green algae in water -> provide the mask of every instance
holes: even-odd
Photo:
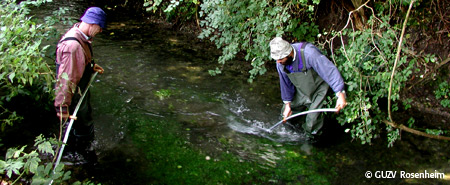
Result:
[[[185,184],[239,184],[262,183],[276,183],[329,184],[328,177],[319,172],[329,168],[320,161],[321,155],[304,157],[305,155],[292,151],[285,153],[276,163],[276,167],[271,167],[254,161],[241,159],[231,152],[224,152],[218,155],[210,155],[195,147],[182,135],[186,134],[178,123],[169,121],[141,118],[134,120],[136,121],[130,129],[136,147],[140,148],[148,163],[148,169],[145,169],[145,174],[152,178],[152,183],[157,184],[171,184],[175,182]],[[327,175],[335,175],[332,173],[326,172]],[[222,138],[218,142],[224,142]]]

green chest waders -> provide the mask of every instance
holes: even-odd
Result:
[[[323,81],[323,79],[312,69],[306,70],[306,63],[303,50],[307,43],[302,43],[301,52],[301,61],[298,56],[293,69],[294,72],[286,74],[290,80],[294,85],[296,89],[294,96],[294,98],[291,103],[291,108],[294,114],[303,111],[305,108],[309,110],[322,108],[325,102],[326,95],[329,85]],[[313,113],[306,115],[306,119],[304,124],[302,126],[305,132],[314,135],[318,135],[320,130],[323,125],[323,116],[319,113]],[[302,71],[298,71],[298,62],[303,62]],[[282,113],[284,110],[285,106],[283,106]]]
[[[75,122],[73,131],[75,136],[78,137],[92,137],[93,130],[92,115],[92,108],[90,102],[90,91],[87,91],[87,92],[83,101],[82,101],[78,111],[77,118]],[[90,79],[93,73],[93,70],[89,63],[85,68],[83,75],[77,87],[79,88],[80,92],[84,92],[86,89]],[[75,92],[72,98],[72,103],[70,107],[71,112],[72,111],[76,109],[75,108],[81,97],[81,93]]]

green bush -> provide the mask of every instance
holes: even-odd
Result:
[[[367,28],[361,31],[357,30],[347,29],[334,34],[338,37],[347,37],[346,41],[339,49],[335,51],[333,57],[346,83],[348,106],[344,109],[344,113],[339,115],[338,119],[341,124],[348,123],[352,123],[352,127],[350,130],[352,137],[361,140],[362,144],[371,143],[372,139],[378,135],[387,126],[381,121],[388,120],[388,115],[384,110],[388,107],[381,107],[387,102],[391,76],[396,56],[397,48],[400,36],[400,32],[397,25],[392,26],[388,23],[398,21],[386,15],[381,11],[380,16],[372,15],[367,24]],[[392,89],[391,101],[394,102],[391,106],[393,112],[398,111],[401,90],[409,79],[414,70],[414,66],[417,62],[417,57],[412,57],[407,55],[407,47],[402,47],[401,54],[397,66],[395,75],[393,80]],[[386,130],[389,142],[389,147],[398,138],[399,130],[388,127]]]
[[[39,154],[51,156],[55,156],[55,152],[51,146],[59,143],[54,138],[46,139],[41,135],[36,138],[35,143],[35,149],[28,153],[24,152],[26,145],[19,148],[9,148],[6,154],[5,160],[0,160],[0,174],[5,174],[6,171],[6,177],[13,179],[13,178],[17,179],[11,184],[14,184],[18,180],[24,175],[28,175],[30,173],[34,174],[32,178],[32,184],[49,184],[51,181],[58,184],[69,179],[71,171],[65,172],[62,170],[64,166],[63,164],[58,165],[58,167],[54,168],[51,162],[46,165],[42,164],[42,162]]]
[[[311,20],[311,15],[314,9],[314,5],[310,5],[308,0],[293,1],[287,2],[280,1],[256,0],[234,0],[230,1],[220,0],[206,0],[200,6],[201,8],[200,15],[203,19],[200,25],[204,28],[199,36],[200,39],[208,39],[215,43],[216,47],[222,50],[222,54],[218,59],[219,64],[223,64],[234,59],[242,51],[245,55],[244,60],[251,62],[252,69],[249,72],[250,75],[249,80],[251,83],[256,76],[264,74],[267,70],[264,65],[270,59],[268,43],[274,36],[293,37],[300,40],[313,41],[318,33],[318,28]],[[301,19],[299,15],[292,17],[289,10],[298,7],[305,10],[301,15],[306,14],[305,18]],[[209,70],[210,74],[214,75],[220,73],[220,67],[213,70]],[[311,3],[316,5],[321,1],[315,0]],[[301,22],[305,23],[299,24]]]
[[[48,96],[41,96],[45,93],[51,96],[53,91],[54,73],[45,60],[46,52],[50,46],[42,44],[48,39],[56,40],[58,35],[57,30],[53,28],[53,24],[60,23],[66,24],[72,22],[63,17],[68,8],[62,7],[52,13],[54,14],[43,19],[35,19],[29,15],[32,7],[33,9],[53,0],[37,0],[33,1],[29,0],[18,3],[14,0],[0,1],[1,8],[0,9],[0,62],[0,119],[2,123],[1,127],[3,131],[6,125],[12,126],[13,123],[21,120],[21,116],[17,115],[15,111],[7,109],[4,105],[18,95],[28,96],[37,101],[49,101],[41,99]]]
[[[3,105],[7,101],[20,94],[33,97],[33,99],[38,100],[41,93],[33,93],[30,89],[31,86],[38,87],[43,91],[47,93],[52,91],[53,74],[47,64],[43,59],[44,53],[48,46],[41,47],[42,40],[49,34],[47,24],[38,24],[32,20],[32,18],[27,16],[30,11],[29,6],[31,5],[38,6],[51,0],[27,1],[23,1],[17,4],[15,0],[7,0],[1,2],[0,15],[0,62],[0,87],[1,91],[0,96],[0,108],[2,123],[2,130],[8,125],[12,125],[14,121],[20,120],[14,111],[7,110]]]
[[[194,20],[194,18],[197,18],[198,6],[201,2],[198,0],[172,0],[168,1],[158,0],[151,1],[153,0],[144,0],[144,2],[143,7],[147,10],[145,11],[150,12],[157,13],[158,10],[160,10],[160,14],[163,12],[167,20],[172,21],[176,23],[180,22],[184,22]]]
[[[265,63],[270,59],[268,48],[268,44],[271,39],[276,36],[280,36],[297,40],[313,42],[319,33],[318,27],[314,22],[314,14],[316,6],[319,4],[320,0],[273,1],[265,0],[206,0],[202,2],[195,0],[164,1],[160,0],[152,1],[146,0],[143,6],[149,11],[155,13],[159,10],[165,13],[166,18],[171,19],[175,18],[185,20],[191,20],[195,17],[202,28],[199,39],[208,39],[215,44],[217,48],[222,50],[222,54],[218,59],[218,63],[222,65],[229,61],[235,59],[239,52],[245,54],[244,59],[251,64],[252,68],[249,72],[249,81],[251,82],[259,75],[266,73]],[[215,69],[208,70],[211,75],[216,75],[221,73],[222,66]],[[200,11],[198,12],[198,6],[200,6]]]
[[[52,25],[61,21],[57,21],[67,8],[61,8],[54,12],[53,16],[47,17],[43,20],[35,19],[29,14],[33,9],[53,0],[30,0],[18,2],[14,0],[6,0],[0,2],[0,75],[0,119],[2,123],[1,127],[3,131],[7,125],[11,126],[22,119],[14,110],[8,110],[6,103],[11,101],[15,97],[19,95],[26,97],[30,97],[37,102],[48,101],[48,97],[42,94],[51,95],[53,91],[54,74],[52,70],[44,59],[45,53],[49,46],[43,46],[45,39],[51,39],[55,38],[56,32]],[[59,183],[70,178],[70,172],[66,172],[62,171],[63,165],[53,168],[52,161],[45,165],[41,158],[43,155],[52,157],[55,153],[53,146],[59,144],[54,138],[50,139],[46,139],[41,136],[36,137],[34,148],[28,148],[24,146],[17,148],[9,148],[4,159],[0,161],[0,174],[5,174],[9,178],[19,180],[25,175],[33,174],[31,180],[33,184],[47,184],[51,181]]]
[[[436,99],[440,100],[440,104],[444,107],[450,107],[450,101],[449,96],[450,98],[450,92],[449,85],[447,81],[443,81],[445,82],[440,83],[438,88],[434,91],[436,98]]]

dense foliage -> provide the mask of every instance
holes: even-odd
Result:
[[[350,37],[345,45],[335,52],[336,57],[334,58],[346,82],[349,102],[350,105],[345,109],[345,114],[340,117],[340,123],[354,123],[351,131],[352,137],[361,139],[362,143],[370,143],[372,138],[379,133],[379,129],[384,127],[382,120],[387,119],[387,114],[381,110],[386,108],[379,105],[380,99],[388,99],[389,83],[396,54],[396,46],[400,35],[395,29],[388,24],[391,18],[386,15],[379,15],[383,17],[378,18],[377,15],[372,15],[368,21],[366,30],[356,31],[343,30],[340,34]],[[399,62],[401,69],[397,73],[392,90],[393,94],[391,98],[394,101],[399,100],[400,89],[404,87],[405,82],[412,73],[413,67],[415,59],[408,60],[406,56],[402,56]],[[393,104],[393,111],[398,110],[398,104]]]
[[[14,0],[8,0],[0,2],[0,39],[1,43],[0,48],[0,87],[1,91],[0,96],[0,115],[2,132],[8,125],[12,126],[14,122],[20,121],[22,117],[12,110],[8,110],[4,105],[19,95],[23,96],[30,97],[37,102],[47,102],[51,100],[47,99],[53,90],[54,74],[44,59],[46,50],[49,46],[43,46],[44,39],[51,38],[56,35],[55,30],[51,29],[53,24],[61,20],[57,17],[63,14],[66,9],[62,8],[54,12],[54,16],[48,17],[40,24],[30,16],[31,8],[36,8],[47,2],[51,2],[51,0],[23,1],[18,3]],[[8,178],[19,180],[24,175],[33,174],[32,179],[33,183],[38,184],[47,184],[51,181],[58,183],[62,181],[67,180],[70,176],[70,172],[62,172],[63,164],[54,169],[52,163],[45,164],[40,155],[55,156],[52,146],[59,144],[54,138],[48,139],[38,136],[35,141],[35,145],[30,151],[29,147],[24,146],[16,148],[9,148],[7,152],[4,160],[0,160],[0,175],[5,173]]]
[[[1,2],[0,16],[0,30],[1,28],[0,37],[1,42],[0,49],[0,61],[2,61],[0,65],[0,88],[2,92],[0,95],[0,107],[2,123],[2,131],[7,124],[12,125],[13,121],[19,119],[15,113],[8,110],[3,106],[5,101],[9,101],[20,93],[31,94],[25,87],[40,84],[38,78],[45,78],[45,81],[50,82],[51,80],[50,75],[38,75],[41,73],[46,73],[49,71],[45,63],[42,58],[42,54],[45,49],[40,47],[40,43],[44,37],[42,32],[45,28],[44,25],[38,25],[25,15],[30,11],[26,7],[27,3],[33,2],[26,2],[18,4],[13,3],[16,1],[7,0]],[[39,93],[33,94],[38,99]],[[45,87],[47,91],[51,88]]]
[[[196,0],[182,1],[159,1],[146,1],[144,5],[148,11],[155,12],[159,9],[163,11],[168,19],[180,19],[187,20],[191,19],[195,16],[197,23],[203,28],[198,38],[203,39],[208,39],[216,44],[217,48],[221,49],[223,53],[218,59],[219,65],[234,60],[238,53],[245,52],[245,60],[251,62],[252,68],[249,72],[250,76],[248,81],[252,81],[259,75],[264,74],[267,70],[264,65],[269,57],[267,41],[271,39],[274,35],[283,35],[287,33],[295,38],[302,38],[302,40],[313,42],[319,32],[318,27],[313,21],[303,21],[306,20],[314,20],[315,7],[319,4],[320,0],[309,1],[305,0],[289,1],[291,2],[263,0],[246,0],[242,1],[208,0],[200,2]],[[215,75],[221,73],[221,67],[218,67],[214,70],[209,70],[210,74]],[[291,12],[296,12],[293,17]]]
[[[276,35],[281,36],[290,33],[295,37],[307,41],[314,41],[314,37],[318,34],[318,30],[313,21],[304,22],[298,17],[292,17],[290,13],[294,11],[300,12],[302,17],[312,18],[311,14],[314,12],[314,5],[316,5],[321,1],[313,1],[310,6],[309,1],[293,1],[286,3],[281,1],[255,0],[234,1],[213,0],[209,1],[204,1],[201,5],[200,16],[205,18],[200,22],[203,28],[202,32],[198,37],[202,39],[208,38],[216,44],[217,48],[221,49],[223,53],[218,60],[221,65],[233,59],[240,51],[245,51],[245,60],[250,61],[253,68],[249,71],[250,75],[249,81],[252,81],[257,75],[261,75],[266,72],[265,63],[269,58],[268,45],[268,41]],[[218,68],[209,72],[213,75],[220,72]]]
[[[51,2],[51,0],[25,1],[18,3],[14,0],[1,1],[0,15],[0,45],[0,87],[1,91],[0,96],[0,118],[2,121],[2,131],[8,125],[12,125],[14,121],[21,120],[20,115],[16,115],[14,111],[7,110],[4,104],[19,95],[29,96],[38,101],[43,99],[42,94],[49,94],[53,89],[52,85],[54,78],[53,70],[49,66],[44,59],[45,53],[49,46],[41,44],[47,39],[54,39],[57,34],[55,29],[51,29],[53,24],[62,21],[67,21],[67,19],[60,19],[68,8],[61,8],[53,13],[55,15],[47,17],[39,23],[29,15],[32,7],[38,7],[47,2]]]
[[[6,176],[11,179],[15,178],[15,181],[10,184],[15,184],[21,177],[30,173],[34,174],[32,178],[32,184],[51,184],[51,182],[57,183],[61,183],[69,179],[71,172],[63,172],[64,164],[59,165],[55,168],[53,168],[53,163],[45,164],[41,159],[42,155],[46,155],[50,157],[54,156],[55,152],[52,146],[57,144],[59,142],[54,138],[46,139],[41,135],[37,137],[36,136],[34,148],[31,152],[25,152],[26,146],[23,146],[19,148],[9,148],[7,152],[4,160],[0,160],[0,173],[2,174],[6,172]],[[15,176],[12,175],[19,175]]]
[[[401,17],[392,15],[398,13],[405,16],[406,12],[392,12],[393,9],[406,9],[410,4],[400,1],[396,2],[384,2],[374,3],[372,8],[365,4],[360,7],[370,13],[369,18],[366,22],[364,28],[360,30],[355,29],[353,24],[340,30],[335,32],[331,40],[336,39],[343,45],[335,50],[332,57],[344,78],[346,82],[349,106],[345,110],[338,118],[341,124],[348,123],[352,125],[350,132],[353,138],[358,138],[363,143],[371,143],[372,139],[383,133],[383,129],[386,128],[389,147],[399,138],[399,130],[383,123],[385,120],[393,121],[389,111],[395,112],[401,109],[408,109],[410,100],[401,100],[400,95],[408,83],[411,79],[413,73],[417,74],[422,72],[418,66],[422,65],[420,61],[436,61],[435,55],[425,55],[419,56],[409,51],[414,50],[405,40],[401,43],[402,39],[412,37],[408,34],[402,36],[401,31],[405,25],[410,26],[417,22],[414,16],[411,20]],[[411,8],[419,8],[420,2],[411,1]],[[438,129],[426,132],[430,133],[444,133]],[[414,128],[413,123],[414,119],[410,117],[409,126]],[[391,105],[386,105],[386,101],[390,101],[395,102]],[[402,101],[405,106],[401,106]],[[388,108],[388,112],[384,111]]]

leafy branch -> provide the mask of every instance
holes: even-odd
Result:
[[[400,93],[412,73],[418,57],[400,56],[401,51],[409,54],[407,47],[401,47],[404,42],[405,29],[409,18],[404,19],[402,32],[398,33],[397,25],[391,27],[390,22],[393,22],[390,17],[383,14],[383,5],[376,5],[378,13],[373,8],[368,5],[369,1],[349,12],[347,23],[340,31],[332,32],[331,39],[324,41],[322,45],[328,44],[333,49],[333,41],[339,37],[341,47],[337,50],[332,50],[332,58],[345,78],[350,106],[344,110],[344,115],[339,115],[338,119],[342,123],[355,123],[352,128],[346,131],[351,131],[352,137],[360,139],[362,143],[371,143],[371,139],[377,136],[381,130],[382,125],[379,123],[387,123],[386,117],[390,120],[386,130],[388,131],[387,135],[390,147],[399,137],[399,129],[423,136],[435,138],[446,138],[443,136],[438,136],[432,135],[433,132],[426,133],[392,123],[392,112],[397,111],[399,108],[395,101],[400,99]],[[352,19],[352,15],[362,9],[360,8],[366,8],[372,12],[371,16],[364,30],[355,29]],[[379,106],[379,100],[388,100],[388,111],[386,116]],[[394,42],[398,44],[396,49],[390,49]],[[414,2],[410,2],[410,8],[407,13],[408,17]],[[434,132],[441,134],[444,132]]]
[[[10,178],[14,178],[13,174],[17,176],[12,184],[14,184],[21,179],[24,174],[28,174],[30,173],[34,174],[32,178],[33,184],[48,184],[52,181],[58,183],[68,180],[70,177],[70,171],[66,172],[63,171],[63,164],[57,166],[57,167],[53,172],[51,171],[53,164],[51,162],[46,165],[40,163],[42,162],[40,155],[54,155],[53,145],[59,144],[57,140],[53,138],[47,139],[41,135],[35,138],[35,149],[30,151],[29,153],[24,152],[27,146],[23,146],[19,148],[8,148],[6,155],[5,160],[0,160],[0,174],[4,174],[6,171],[6,176]]]
[[[436,139],[449,140],[450,140],[450,137],[428,134],[405,126],[402,124],[397,124],[393,122],[391,110],[391,103],[392,87],[393,81],[395,74],[397,65],[400,55],[402,44],[403,38],[407,24],[408,19],[415,0],[411,0],[409,8],[407,12],[406,17],[403,24],[402,32],[400,37],[400,41],[398,45],[397,51],[396,58],[392,71],[392,73],[389,87],[388,104],[389,121],[384,122],[396,128],[418,135]]]

